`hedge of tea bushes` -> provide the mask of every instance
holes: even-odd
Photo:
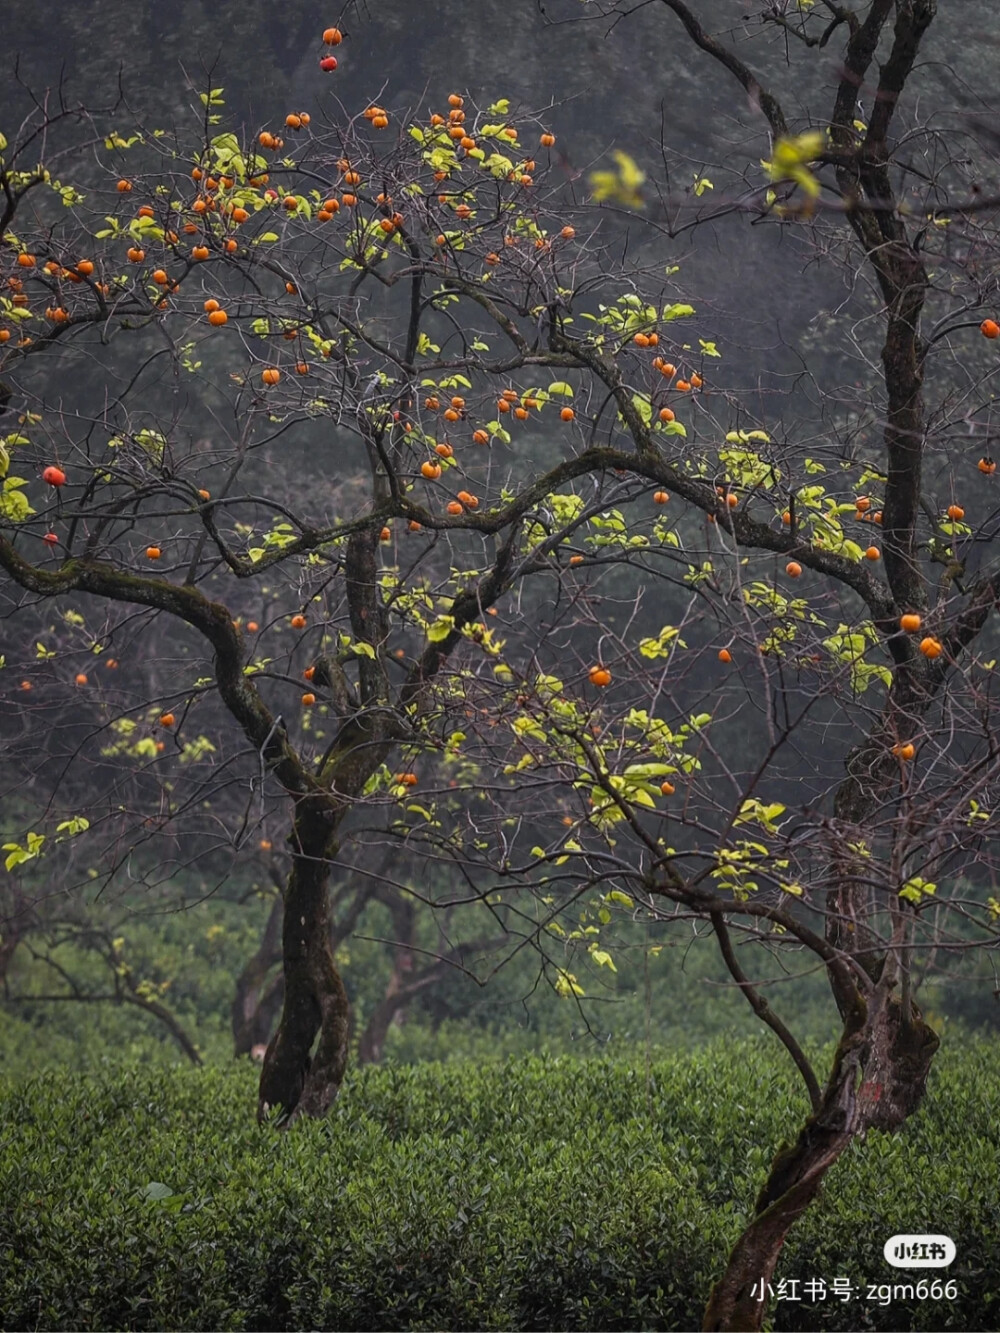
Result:
[[[255,1072],[244,1064],[227,1069],[116,1072],[87,1079],[58,1073],[0,1086],[0,1325],[5,1329],[686,1329],[698,1327],[705,1297],[746,1217],[774,1150],[807,1110],[794,1073],[772,1045],[719,1041],[695,1054],[657,1059],[650,1065],[564,1057],[370,1068],[351,1074],[328,1120],[283,1133],[255,1124]],[[894,1137],[872,1134],[836,1165],[820,1201],[790,1234],[777,1278],[850,1277],[862,1290],[852,1302],[782,1302],[772,1307],[776,1329],[994,1329],[1000,1326],[999,1053],[995,1043],[969,1039],[940,1056],[925,1106],[905,1132]],[[891,1270],[881,1255],[885,1238],[906,1231],[947,1232],[957,1243],[955,1300],[862,1300],[867,1284],[937,1276]]]

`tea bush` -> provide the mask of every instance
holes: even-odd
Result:
[[[369,1068],[351,1075],[329,1119],[284,1134],[254,1124],[255,1072],[244,1064],[225,1069],[113,1072],[86,1078],[54,1073],[0,1087],[0,1323],[5,1328],[683,1329],[697,1327],[706,1295],[742,1225],[774,1151],[805,1111],[804,1099],[781,1055],[765,1044],[716,1042],[696,1054],[656,1060],[649,1070],[617,1060],[536,1057],[502,1062]],[[986,1329],[1000,1325],[995,1239],[1000,1232],[996,1046],[981,1039],[942,1053],[922,1112],[895,1138],[873,1134],[838,1163],[818,1204],[791,1233],[777,1277],[848,1277],[862,1288],[853,1301],[774,1305],[775,1328]],[[898,1231],[941,1231],[954,1237],[959,1256],[945,1275],[959,1284],[955,1301],[865,1302],[866,1283],[936,1275],[892,1271],[881,1256],[884,1239]]]

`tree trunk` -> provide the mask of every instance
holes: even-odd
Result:
[[[255,1046],[268,1044],[275,1015],[281,1003],[282,990],[273,982],[265,988],[268,974],[273,966],[281,961],[281,945],[280,940],[283,909],[282,899],[276,896],[257,951],[245,966],[238,979],[231,1013],[235,1056],[248,1055]]]
[[[392,973],[382,999],[376,1006],[360,1038],[358,1057],[360,1064],[381,1062],[386,1037],[393,1019],[405,1006],[415,992],[409,983],[413,980],[413,948],[415,931],[415,905],[409,897],[381,885],[375,896],[388,908],[392,918],[395,946],[392,956]]]
[[[339,816],[331,799],[317,796],[303,799],[296,812],[293,841],[296,848],[284,901],[282,953],[285,993],[281,1020],[266,1052],[260,1078],[258,1118],[279,1107],[283,1124],[288,1126],[301,1116],[320,1117],[326,1113],[338,1094],[348,1062],[349,1003],[331,951],[328,894],[330,864],[337,851],[333,838]]]
[[[0,938],[0,984],[6,992],[8,970],[20,941],[20,936],[14,929],[12,923],[5,922],[3,934]]]
[[[381,1060],[385,1041],[390,1026],[397,1013],[423,992],[436,984],[450,966],[464,966],[464,960],[468,955],[486,953],[501,947],[508,941],[506,936],[473,939],[454,947],[419,971],[413,971],[413,956],[409,949],[400,950],[384,996],[373,1012],[360,1040],[359,1063],[374,1063]]]
[[[12,961],[27,925],[26,903],[19,889],[14,886],[9,901],[9,907],[0,918],[0,986],[7,995],[7,976]]]
[[[385,995],[375,1008],[361,1035],[358,1053],[358,1064],[379,1063],[382,1058],[385,1041],[395,1014],[406,1004],[408,997],[398,992],[395,974],[390,981]]]
[[[794,1144],[784,1146],[773,1160],[767,1180],[755,1204],[754,1216],[732,1250],[725,1272],[713,1289],[704,1315],[703,1330],[761,1330],[768,1307],[768,1289],[789,1229],[816,1197],[827,1172],[854,1139],[872,1128],[894,1131],[916,1110],[924,1092],[931,1061],[940,1042],[913,1007],[908,1024],[904,1022],[898,998],[879,988],[866,1006],[858,1007],[848,1018],[819,1110],[805,1122]]]

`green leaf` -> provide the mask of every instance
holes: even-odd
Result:
[[[632,803],[642,806],[643,808],[656,809],[656,803],[649,791],[644,787],[635,787],[628,790],[627,797]]]
[[[61,833],[65,833],[70,836],[75,836],[82,832],[86,831],[90,826],[89,820],[82,816],[75,816],[68,820],[60,822],[57,826],[57,832]]]
[[[807,168],[805,164],[816,159],[825,149],[827,142],[826,135],[818,130],[793,137],[781,136],[774,145],[772,161],[761,163],[774,183],[786,180],[795,181],[812,199],[819,195],[820,189],[819,181]]]
[[[575,996],[579,997],[585,994],[583,987],[578,982],[575,975],[563,969],[558,969],[555,987],[556,993],[565,998]]]
[[[443,642],[455,628],[454,616],[444,615],[439,617],[427,628],[427,637],[430,642]]]
[[[8,476],[0,489],[0,514],[15,523],[20,523],[35,513],[26,496],[20,492],[28,483],[23,478]]]
[[[174,1192],[169,1186],[162,1182],[156,1181],[152,1181],[138,1191],[140,1196],[151,1202],[160,1202],[173,1196]]]
[[[932,895],[936,893],[937,886],[935,882],[928,881],[919,876],[914,876],[909,879],[899,891],[899,896],[915,903],[919,902],[924,895]]]
[[[610,201],[629,208],[642,209],[645,205],[640,189],[646,178],[645,174],[631,157],[620,150],[614,150],[612,154],[617,163],[617,170],[593,171],[588,175],[593,199],[597,202]]]
[[[652,418],[652,407],[649,398],[644,395],[636,394],[632,394],[632,403],[643,422],[647,427],[650,423]]]

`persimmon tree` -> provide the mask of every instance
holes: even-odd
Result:
[[[991,410],[995,366],[997,161],[994,122],[970,94],[964,114],[955,108],[956,71],[935,72],[930,41],[937,16],[936,0],[878,0],[852,5],[797,3],[764,6],[731,29],[713,30],[705,14],[684,0],[660,0],[665,43],[685,42],[706,76],[716,80],[718,110],[739,122],[743,136],[727,191],[725,169],[686,197],[635,193],[635,171],[609,175],[602,189],[620,207],[648,207],[654,225],[669,235],[730,214],[778,224],[803,243],[803,257],[832,256],[845,237],[853,243],[846,260],[868,286],[847,299],[852,334],[840,343],[858,380],[847,392],[810,365],[823,405],[809,457],[764,449],[740,479],[758,494],[786,487],[787,565],[769,587],[740,577],[740,599],[781,622],[758,640],[761,708],[771,714],[769,745],[750,784],[761,782],[788,736],[788,672],[827,669],[831,653],[850,673],[850,702],[811,743],[818,773],[832,744],[838,769],[799,834],[811,867],[797,878],[823,920],[809,946],[825,963],[843,1031],[824,1083],[808,1076],[813,1114],[777,1156],[706,1312],[706,1328],[760,1328],[771,1278],[785,1236],[845,1147],[869,1129],[895,1130],[918,1108],[938,1040],[913,999],[930,963],[995,939],[997,902],[985,896],[993,873],[983,840],[992,821],[991,784],[995,779],[991,675],[1000,572],[989,558],[996,520]],[[768,545],[741,504],[731,528],[731,554]],[[690,909],[692,884],[672,861],[653,891]],[[585,14],[613,33],[632,6],[595,0]],[[726,939],[725,916],[711,917],[734,977],[766,1019]],[[746,865],[730,857],[710,873],[737,887]],[[842,620],[816,589],[849,594]],[[669,126],[657,150],[683,164],[683,146],[670,144]],[[822,651],[801,654],[810,623],[817,625]],[[767,831],[767,811],[753,804],[750,822]],[[964,869],[979,886],[970,899],[958,877]],[[942,900],[942,875],[949,879],[950,912]],[[818,85],[828,94],[823,110],[813,95]],[[741,475],[720,450],[729,478]]]
[[[595,410],[616,402],[638,429],[682,435],[683,427],[626,387],[612,357],[566,336],[574,301],[601,283],[601,251],[582,244],[534,174],[552,136],[536,123],[529,157],[504,102],[466,110],[459,96],[379,146],[390,117],[376,105],[350,120],[290,112],[280,135],[264,129],[248,143],[219,126],[221,94],[203,94],[202,139],[191,147],[155,130],[84,120],[72,148],[93,147],[105,173],[86,201],[36,157],[79,113],[40,111],[4,149],[3,375],[10,427],[4,438],[3,567],[12,584],[38,598],[88,599],[170,615],[212,650],[208,674],[188,638],[180,642],[192,668],[178,699],[117,718],[108,699],[104,755],[152,764],[179,744],[179,762],[212,764],[215,742],[195,721],[205,695],[215,693],[242,730],[262,779],[270,775],[293,800],[292,869],[283,904],[283,1015],[262,1069],[261,1108],[281,1107],[287,1119],[324,1112],[340,1085],[347,1053],[347,1001],[330,949],[327,883],[344,819],[361,804],[400,800],[417,780],[406,765],[394,774],[389,758],[443,745],[439,730],[451,687],[432,686],[456,651],[489,658],[500,652],[487,613],[604,505],[601,478],[626,455],[598,437],[599,415],[576,415],[575,394]],[[588,506],[565,509],[552,532],[533,531],[529,518],[557,487],[589,474],[600,482]],[[544,411],[566,441],[528,467],[497,460]],[[617,344],[650,319],[651,307],[629,293],[611,315]],[[107,621],[96,634],[81,621],[79,650],[103,654],[122,627]],[[259,586],[264,609],[253,619],[225,600],[247,583]],[[9,848],[15,866],[39,851],[26,837]],[[100,189],[106,190],[105,226],[87,227]],[[690,306],[664,300],[664,320],[688,314]],[[93,682],[79,669],[66,684],[84,692]],[[25,702],[34,682],[9,680]],[[307,678],[287,670],[297,650]],[[288,459],[293,437],[306,456]],[[286,648],[276,662],[267,640]],[[170,408],[157,410],[169,382]],[[11,614],[27,614],[12,594]]]
[[[1,371],[8,406],[0,563],[10,584],[9,624],[25,613],[20,594],[118,608],[89,647],[107,651],[137,611],[171,618],[185,651],[168,717],[146,706],[141,720],[204,762],[226,727],[244,737],[243,773],[284,793],[291,827],[282,914],[283,1010],[262,1067],[259,1109],[280,1108],[286,1122],[328,1110],[347,1062],[348,1002],[332,956],[328,885],[352,831],[429,858],[460,887],[420,894],[442,911],[469,904],[493,915],[516,948],[529,943],[566,1002],[585,1005],[590,974],[612,976],[616,919],[711,934],[735,983],[799,1068],[810,1111],[777,1157],[705,1314],[708,1328],[760,1327],[783,1239],[841,1153],[869,1129],[894,1130],[919,1106],[938,1039],[915,999],[926,976],[996,942],[1000,907],[991,897],[992,663],[977,651],[997,601],[997,575],[976,565],[991,526],[987,368],[972,363],[991,340],[981,268],[969,255],[993,242],[974,199],[929,203],[892,167],[888,131],[932,9],[915,3],[834,12],[812,43],[818,11],[794,18],[816,50],[845,35],[844,74],[829,123],[791,125],[773,94],[680,3],[664,0],[700,48],[737,76],[771,139],[763,175],[750,177],[753,214],[790,228],[848,224],[875,278],[885,339],[880,393],[864,426],[756,419],[726,383],[726,331],[699,316],[634,210],[643,177],[629,154],[589,178],[595,202],[573,202],[545,119],[460,97],[402,118],[383,109],[291,111],[285,127],[244,136],[223,128],[219,91],[208,91],[197,145],[136,127],[95,126],[107,225],[87,230],[77,198],[35,164],[45,112],[6,147]],[[821,1072],[758,981],[775,968],[827,975],[836,1052]],[[923,386],[930,354],[974,342],[957,395],[976,456],[954,449],[956,407],[927,414]],[[921,334],[930,246],[952,277],[932,334]],[[855,104],[882,41],[888,46],[869,123]],[[160,752],[109,712],[104,727],[156,766]]]

